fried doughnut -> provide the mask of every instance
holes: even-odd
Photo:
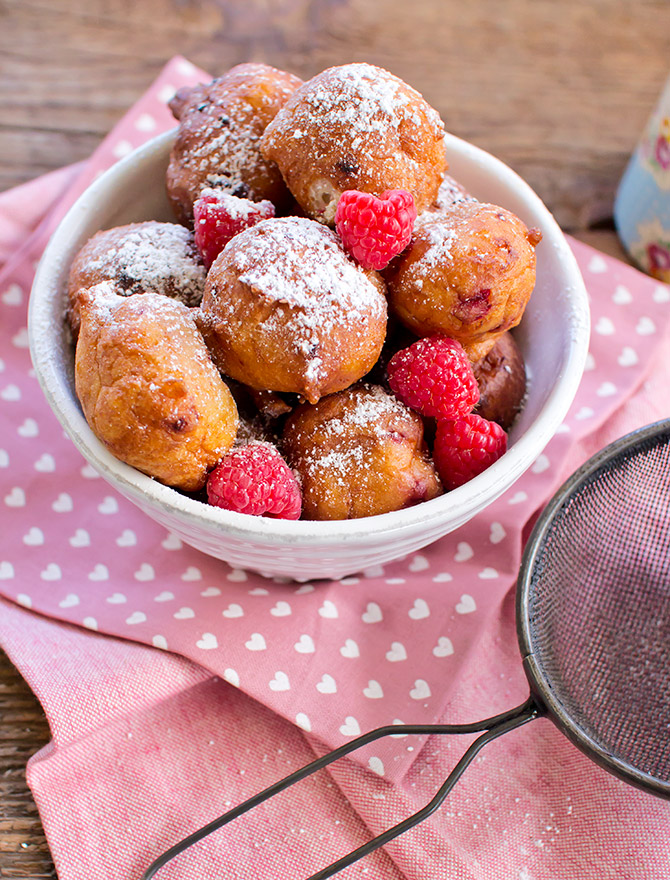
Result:
[[[207,473],[234,442],[237,425],[237,412],[232,396],[211,361],[190,309],[179,302],[151,293],[138,297],[123,298],[117,295],[111,281],[102,283],[79,294],[81,325],[75,359],[75,387],[86,419],[95,434],[117,458],[167,485],[186,491],[196,491],[204,485]]]
[[[440,212],[447,211],[457,205],[467,202],[476,202],[477,200],[455,178],[445,174],[444,178],[439,188],[437,196],[430,210]]]
[[[86,242],[74,259],[69,272],[67,317],[75,338],[79,328],[79,312],[77,298],[78,290],[90,288],[105,280],[113,281],[120,295],[155,293],[178,299],[190,308],[199,305],[204,288],[206,272],[195,244],[193,234],[179,224],[148,221],[121,226],[98,232]]]
[[[370,516],[404,508],[435,497],[441,493],[440,482],[423,442],[423,424],[421,418],[380,387],[362,383],[322,399],[316,406],[302,405],[288,418],[283,434],[282,447],[289,463],[299,473],[303,490],[303,517],[316,520],[340,520]]]
[[[205,85],[198,85],[188,92],[180,90],[170,104],[179,121],[177,136],[171,152],[167,176],[168,195],[179,220],[188,225],[193,221],[193,204],[203,188],[221,188],[233,195],[257,201],[268,199],[279,208],[290,199],[278,167],[261,156],[258,143],[266,127],[286,100],[302,82],[298,77],[263,64],[246,63],[235,66],[224,75]]]
[[[390,265],[384,276],[388,286],[389,305],[400,320],[419,336],[441,333],[459,340],[473,360],[483,357],[503,333],[519,323],[535,283],[535,247],[542,237],[538,229],[528,229],[521,220],[509,211],[494,205],[470,201],[453,205],[450,210],[437,213],[424,212],[417,222],[409,248]]]
[[[216,364],[223,372],[253,389],[296,393],[314,404],[323,396],[348,387],[367,373],[378,359],[385,337],[387,313],[383,282],[375,272],[362,269],[344,253],[334,232],[306,218],[268,219],[240,233],[229,242],[210,268],[201,307],[201,328]]]
[[[413,193],[417,212],[428,208],[435,199],[446,167],[443,124],[437,112],[412,88],[386,70],[367,64],[350,64],[325,70],[296,90],[266,129],[261,141],[262,155],[277,163],[291,192],[308,215],[327,224],[333,224],[338,198],[344,190],[354,189],[379,195],[386,189],[401,188]]]
[[[523,356],[511,333],[507,332],[498,338],[495,344],[484,358],[474,362],[472,366],[480,391],[480,399],[474,410],[477,414],[490,421],[495,421],[506,431],[510,428],[522,407],[526,391],[526,375]]]

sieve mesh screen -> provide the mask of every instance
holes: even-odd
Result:
[[[621,449],[569,492],[547,529],[536,553],[529,580],[525,585],[528,643],[538,668],[561,711],[563,721],[583,731],[606,756],[664,783],[670,782],[670,428]]]

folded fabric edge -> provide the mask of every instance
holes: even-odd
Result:
[[[163,683],[164,690],[154,698],[140,702],[139,708],[144,710],[217,676],[190,660],[172,652],[164,652],[140,643],[88,630],[62,621],[58,621],[20,606],[0,596],[0,608],[3,612],[0,622],[0,646],[31,689],[47,717],[55,748],[61,751],[89,735],[99,733],[109,721],[115,722],[134,713],[139,707],[136,701],[128,711],[115,711],[109,703],[104,708],[112,714],[105,722],[94,727],[69,729],[54,723],[53,717],[59,710],[52,705],[53,695],[58,689],[48,690],[58,678],[67,679],[57,671],[57,664],[33,660],[36,654],[25,651],[24,635],[28,627],[34,634],[37,630],[43,639],[52,635],[59,641],[66,640],[73,659],[93,660],[92,669],[97,670],[103,668],[106,657],[111,658],[110,669],[121,668],[121,663],[115,663],[117,656],[131,651],[133,656],[128,658],[129,668],[139,669],[162,665],[161,676],[155,677]],[[73,684],[70,676],[68,696],[85,680],[84,667],[79,667],[83,672]],[[175,683],[169,685],[171,675]]]

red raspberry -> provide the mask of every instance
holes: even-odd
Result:
[[[254,225],[262,220],[275,217],[275,209],[272,202],[265,200],[257,202],[233,196],[223,190],[205,189],[194,203],[194,226],[195,242],[206,268],[209,268],[223,248],[233,237],[244,229]]]
[[[434,461],[443,484],[446,490],[453,489],[465,483],[485,470],[506,452],[507,445],[507,434],[497,423],[488,421],[475,414],[470,414],[455,420],[438,420],[434,446]]]
[[[458,341],[444,336],[431,336],[419,340],[407,348],[396,353],[389,362],[387,369],[388,379],[391,389],[402,402],[427,417],[455,419],[468,414],[479,400],[479,388],[467,355]]]
[[[351,190],[343,192],[338,202],[335,218],[336,227],[344,247],[363,268],[379,270],[383,268],[409,244],[413,227],[417,214],[412,194],[404,190],[386,190],[378,197],[368,193]]]
[[[209,476],[207,483],[208,500],[211,505],[247,514],[295,520],[300,517],[302,500],[300,487],[293,473],[275,447],[268,443],[260,442],[234,448],[227,453]]]

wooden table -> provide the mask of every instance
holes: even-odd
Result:
[[[386,67],[420,90],[442,115],[449,130],[496,154],[521,174],[543,198],[565,230],[610,253],[622,255],[611,221],[613,198],[619,178],[667,74],[670,6],[666,0],[475,0],[414,0],[76,0],[0,0],[0,191],[87,156],[172,55],[179,52],[215,75],[244,60],[264,61],[308,78],[329,65],[364,60]],[[5,656],[0,658],[0,875],[2,879],[56,877],[24,774],[25,760],[49,740],[48,726],[38,703]]]

